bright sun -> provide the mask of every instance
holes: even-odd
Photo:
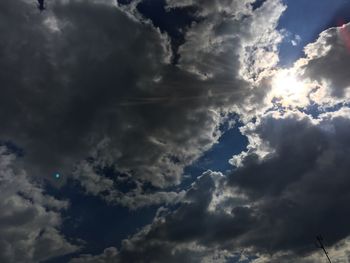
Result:
[[[303,104],[307,103],[307,89],[306,85],[293,74],[293,72],[286,70],[280,70],[275,76],[273,80],[273,88],[272,93],[273,97],[277,98],[284,106],[288,106],[298,104]]]

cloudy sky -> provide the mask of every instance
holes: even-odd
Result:
[[[5,263],[231,263],[312,263],[327,262],[326,254],[315,244],[317,235],[322,235],[332,263],[350,263],[350,37],[350,0],[45,0],[42,12],[36,0],[0,1],[0,262]]]

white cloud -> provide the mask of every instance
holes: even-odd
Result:
[[[347,24],[340,27],[329,28],[321,33],[316,41],[307,45],[304,49],[306,57],[296,61],[294,67],[290,70],[295,71],[299,78],[306,83],[305,90],[310,95],[305,95],[305,98],[309,101],[308,104],[315,103],[323,107],[331,107],[339,103],[347,103],[350,98],[350,81],[347,69],[349,66],[349,62],[350,53],[348,37],[350,34],[349,30],[350,24]],[[305,103],[301,104],[296,103],[294,106],[301,107],[307,106]]]
[[[181,201],[184,195],[184,191],[174,192],[176,191],[163,191],[159,190],[155,192],[148,193],[143,190],[141,181],[136,181],[129,177],[117,178],[117,181],[104,177],[103,174],[98,174],[88,162],[84,161],[77,166],[77,170],[73,173],[73,177],[80,182],[81,185],[85,190],[87,194],[98,196],[102,198],[109,203],[112,204],[122,205],[131,209],[135,209],[147,206],[151,206],[165,204],[175,204]],[[129,190],[127,192],[119,190],[116,184],[119,180],[120,183],[126,182],[133,183],[133,187]]]
[[[294,46],[298,46],[300,44],[301,40],[302,40],[300,36],[296,34],[294,37],[295,38],[291,40],[291,44]]]

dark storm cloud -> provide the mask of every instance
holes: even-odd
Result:
[[[348,188],[350,183],[348,173],[350,167],[348,159],[350,151],[350,141],[348,133],[350,128],[349,109],[343,108],[338,111],[321,115],[316,120],[303,113],[284,108],[283,113],[271,112],[258,117],[256,122],[245,124],[241,132],[249,138],[248,150],[232,158],[231,163],[238,167],[233,173],[226,176],[213,172],[207,172],[200,177],[186,193],[177,209],[173,211],[160,211],[153,223],[145,227],[135,235],[123,241],[121,249],[110,248],[100,255],[85,255],[71,262],[91,262],[99,260],[105,262],[226,262],[230,256],[240,256],[240,251],[249,256],[257,256],[250,261],[257,263],[274,262],[285,263],[294,262],[313,263],[322,261],[322,254],[318,254],[314,242],[316,235],[323,234],[326,238],[332,254],[337,262],[349,262],[349,235],[350,235],[348,206],[350,199]],[[205,82],[215,80],[215,76],[227,76],[224,69],[217,64],[212,64],[211,56],[215,57],[216,45],[225,49],[225,43],[232,52],[232,47],[240,44],[254,51],[244,55],[237,51],[236,56],[240,61],[254,61],[248,66],[244,65],[240,72],[247,72],[243,75],[248,79],[262,72],[259,67],[260,58],[275,60],[273,47],[265,52],[254,49],[260,46],[252,35],[245,36],[233,21],[223,21],[214,14],[225,1],[208,2],[204,1],[168,1],[169,7],[203,4],[203,14],[208,16],[206,21],[193,26],[186,35],[187,42],[180,48],[179,68],[199,76]],[[312,97],[320,105],[338,100],[347,101],[348,77],[346,73],[348,52],[346,41],[347,26],[343,26],[343,33],[340,28],[330,29],[322,33],[317,41],[307,46],[305,50],[308,58],[299,60],[296,66],[305,71],[303,76],[319,82],[322,86]],[[255,13],[258,18],[251,18],[257,26],[263,21],[269,7],[277,5],[276,15],[283,10],[283,6],[278,6],[277,1],[269,1]],[[239,41],[229,34],[228,38],[226,28],[230,28],[244,40]],[[263,43],[275,43],[267,36],[261,38]],[[238,14],[249,14],[250,10],[245,10]],[[196,63],[196,57],[204,58],[200,62]],[[227,65],[228,58],[224,57],[222,61]],[[263,27],[254,27],[253,31],[258,31]],[[214,38],[214,44],[206,40]],[[264,62],[262,69],[270,64]],[[270,23],[275,21],[272,17]]]
[[[245,134],[260,138],[263,144],[270,148],[272,152],[261,158],[258,150],[251,150],[246,156],[242,155],[241,166],[230,176],[229,183],[249,196],[254,202],[258,202],[257,208],[260,215],[260,223],[248,237],[245,241],[246,245],[253,245],[261,251],[272,252],[292,250],[297,253],[304,253],[314,249],[312,241],[318,233],[323,233],[332,245],[349,235],[350,230],[346,223],[349,219],[349,215],[346,211],[349,198],[347,187],[349,183],[348,173],[349,167],[347,159],[350,148],[350,141],[347,132],[350,126],[349,109],[344,109],[339,112],[322,116],[319,120],[311,120],[309,117],[297,114],[293,114],[280,118],[268,115],[256,125],[246,130]]]
[[[191,163],[216,142],[220,134],[218,128],[223,115],[232,110],[240,111],[251,111],[261,104],[265,92],[252,89],[244,79],[241,68],[247,47],[256,46],[256,50],[263,50],[267,46],[272,47],[279,43],[271,38],[277,20],[285,8],[276,0],[252,12],[250,5],[233,1],[230,6],[218,12],[227,13],[229,9],[232,15],[221,18],[217,15],[208,14],[208,18],[194,26],[185,38],[187,42],[179,52],[182,58],[179,67],[170,64],[169,41],[165,35],[161,35],[149,22],[121,11],[115,5],[114,1],[56,1],[51,3],[47,11],[40,14],[28,1],[1,2],[2,15],[0,49],[2,58],[0,78],[2,85],[0,101],[0,122],[4,124],[0,132],[1,141],[10,141],[24,149],[23,166],[35,176],[49,176],[58,171],[66,176],[76,167],[75,178],[82,181],[88,192],[98,194],[107,190],[113,195],[113,182],[106,178],[97,179],[94,168],[98,166],[113,165],[118,173],[122,173],[139,182],[149,182],[155,186],[162,187],[179,183],[183,168]],[[261,19],[263,13],[272,13],[265,24]],[[86,165],[90,165],[91,174],[80,174],[87,171]],[[80,162],[89,156],[93,162]],[[264,68],[264,62],[258,68]],[[236,23],[241,18],[242,24]]]
[[[314,244],[315,236],[321,233],[326,237],[329,246],[334,246],[333,253],[346,260],[348,241],[344,241],[350,235],[348,205],[350,198],[348,188],[350,183],[348,173],[350,167],[347,159],[350,152],[350,140],[348,134],[350,127],[350,109],[342,109],[337,112],[325,114],[318,119],[312,119],[306,115],[297,112],[280,115],[276,113],[267,114],[257,123],[247,125],[243,132],[250,140],[250,151],[235,157],[235,163],[240,165],[230,176],[225,177],[218,173],[210,172],[203,174],[185,195],[183,204],[176,211],[161,213],[155,218],[154,222],[129,239],[124,241],[121,250],[114,258],[118,262],[147,262],[157,262],[185,260],[188,253],[192,253],[193,257],[187,258],[188,262],[203,262],[209,258],[213,262],[214,251],[220,251],[225,263],[225,256],[237,254],[242,249],[246,249],[246,255],[259,255],[255,262],[318,262],[320,255],[315,253],[317,249]],[[213,201],[217,195],[231,193],[231,197],[243,196],[240,201],[226,203],[224,207],[217,206],[212,208]],[[259,145],[254,143],[260,139]]]
[[[102,3],[71,1],[66,3],[56,2],[46,16],[40,16],[23,2],[21,9],[18,1],[13,4],[2,4],[9,14],[2,18],[14,19],[12,29],[4,28],[2,41],[2,81],[1,122],[6,124],[1,131],[2,140],[11,140],[25,149],[25,162],[42,173],[49,174],[57,170],[68,172],[76,162],[88,156],[94,150],[99,150],[99,159],[116,165],[119,170],[161,186],[178,181],[183,165],[189,163],[216,140],[214,134],[219,119],[217,114],[202,106],[211,98],[207,98],[208,89],[192,76],[166,65],[167,54],[164,49],[167,42],[158,32],[149,26],[134,22],[116,8]],[[23,17],[13,18],[12,14],[13,10],[20,10]],[[160,78],[167,78],[166,83]],[[28,22],[33,16],[33,21]]]
[[[222,180],[222,174],[209,171],[201,175],[186,194],[184,203],[174,213],[160,208],[158,215],[154,220],[154,222],[129,239],[123,241],[122,249],[112,257],[110,262],[212,262],[225,262],[229,253],[218,252],[216,248],[221,241],[225,240],[225,237],[229,235],[237,235],[244,230],[238,227],[249,223],[244,220],[251,217],[244,208],[239,208],[235,209],[236,218],[222,214],[208,213],[207,209],[210,203],[217,184]],[[94,259],[104,259],[105,253],[99,256],[86,255],[71,261],[72,263],[89,262]],[[227,233],[220,231],[222,230],[227,231],[232,223],[238,223]],[[222,227],[216,231],[212,228],[222,225]],[[212,247],[202,245],[211,243]],[[106,260],[100,262],[109,262]]]
[[[58,200],[44,193],[43,189],[31,182],[27,174],[21,170],[15,170],[16,164],[16,158],[4,147],[0,147],[0,247],[0,261],[4,263],[36,263],[54,257],[70,253],[76,251],[78,247],[69,243],[59,231],[62,221],[60,210],[67,208],[68,202]]]

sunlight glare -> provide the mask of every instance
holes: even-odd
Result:
[[[272,92],[274,97],[277,98],[280,103],[284,106],[292,106],[290,105],[301,106],[307,104],[308,100],[307,94],[308,96],[307,86],[293,74],[293,72],[286,70],[280,70],[275,76],[273,80],[273,90]]]

